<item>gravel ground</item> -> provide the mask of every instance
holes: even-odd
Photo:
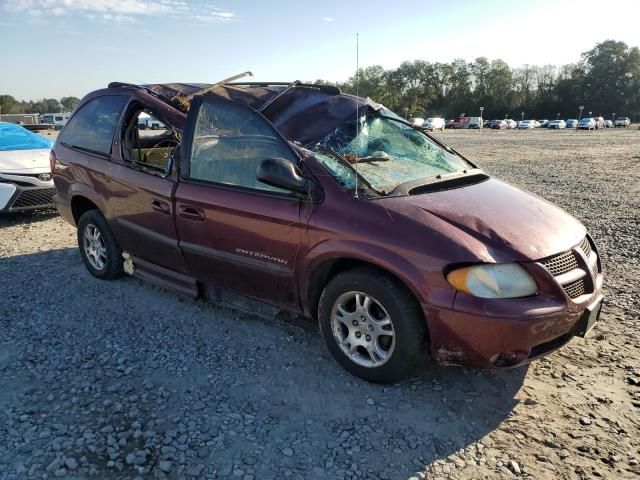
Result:
[[[0,480],[19,478],[216,478],[261,479],[552,478],[631,478],[640,476],[640,358],[639,321],[640,132],[634,129],[587,132],[537,130],[533,131],[446,131],[439,135],[494,175],[552,200],[586,223],[599,248],[605,268],[606,300],[601,320],[588,339],[576,339],[559,351],[528,366],[494,373],[425,364],[414,378],[393,386],[370,385],[343,372],[325,351],[315,324],[281,315],[270,321],[219,306],[184,300],[131,278],[110,282],[97,281],[86,272],[76,248],[74,229],[52,213],[0,216]]]

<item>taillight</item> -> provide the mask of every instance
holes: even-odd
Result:
[[[56,164],[57,160],[54,152],[51,150],[49,155],[50,167],[51,174],[53,174],[55,171]]]

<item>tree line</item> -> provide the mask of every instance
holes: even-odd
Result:
[[[62,112],[69,112],[73,110],[79,101],[77,97],[70,96],[57,99],[43,99],[35,101],[19,101],[12,96],[7,94],[0,94],[0,114],[12,114],[19,113],[38,114]]]
[[[449,63],[433,63],[423,60],[404,62],[396,69],[387,70],[377,65],[361,69],[345,82],[335,83],[345,92],[356,94],[356,76],[358,95],[368,96],[400,114],[409,117],[425,117],[441,116],[454,119],[464,112],[467,116],[480,116],[480,107],[484,107],[483,118],[519,118],[524,111],[524,118],[577,118],[579,114],[578,106],[584,106],[583,116],[589,115],[610,118],[613,114],[630,117],[633,121],[640,121],[640,49],[613,40],[606,40],[583,54],[579,62],[558,67],[552,65],[512,68],[500,59],[490,60],[482,56],[470,63],[459,59]],[[0,113],[39,113],[71,111],[79,101],[75,96],[34,101],[19,101],[9,95],[0,95]],[[331,84],[322,79],[316,83]]]
[[[583,117],[592,112],[592,116],[626,116],[640,122],[640,50],[617,41],[607,40],[582,54],[579,62],[558,67],[551,65],[539,66],[525,65],[519,68],[512,68],[502,60],[491,60],[481,57],[472,62],[457,59],[450,63],[433,63],[421,60],[403,62],[398,68],[389,70],[377,65],[361,69],[357,73],[357,91],[360,96],[368,96],[399,114],[409,117],[425,117],[442,116],[446,118],[456,118],[463,113],[469,116],[480,116],[480,107],[484,107],[483,118],[520,118],[524,111],[524,118],[578,118],[580,106],[584,106]],[[356,75],[345,82],[333,83],[318,79],[319,83],[336,85],[348,93],[356,94]]]

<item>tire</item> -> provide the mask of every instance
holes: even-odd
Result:
[[[318,321],[325,344],[334,358],[341,366],[354,375],[369,382],[380,383],[393,383],[402,379],[423,359],[426,352],[426,326],[419,304],[408,290],[396,280],[374,268],[360,267],[339,274],[330,280],[322,293],[318,307]],[[357,301],[360,305],[360,310],[356,306]],[[353,352],[350,357],[347,351]]]
[[[78,244],[83,261],[88,271],[97,278],[107,280],[116,278],[122,274],[122,252],[113,235],[104,216],[97,210],[90,210],[82,214],[78,222],[77,234],[78,240]]]

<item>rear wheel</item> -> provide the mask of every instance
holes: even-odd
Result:
[[[375,269],[363,267],[347,271],[331,279],[325,288],[320,299],[318,310],[320,328],[327,347],[334,358],[349,372],[365,380],[380,383],[393,383],[405,377],[421,360],[425,351],[426,331],[424,320],[418,304],[409,291],[395,279]]]
[[[122,272],[122,264],[121,257],[122,253],[112,233],[104,216],[97,210],[90,210],[82,214],[78,222],[78,227],[77,231],[79,248],[83,260],[86,267],[93,276],[102,279],[112,279],[118,277]]]

